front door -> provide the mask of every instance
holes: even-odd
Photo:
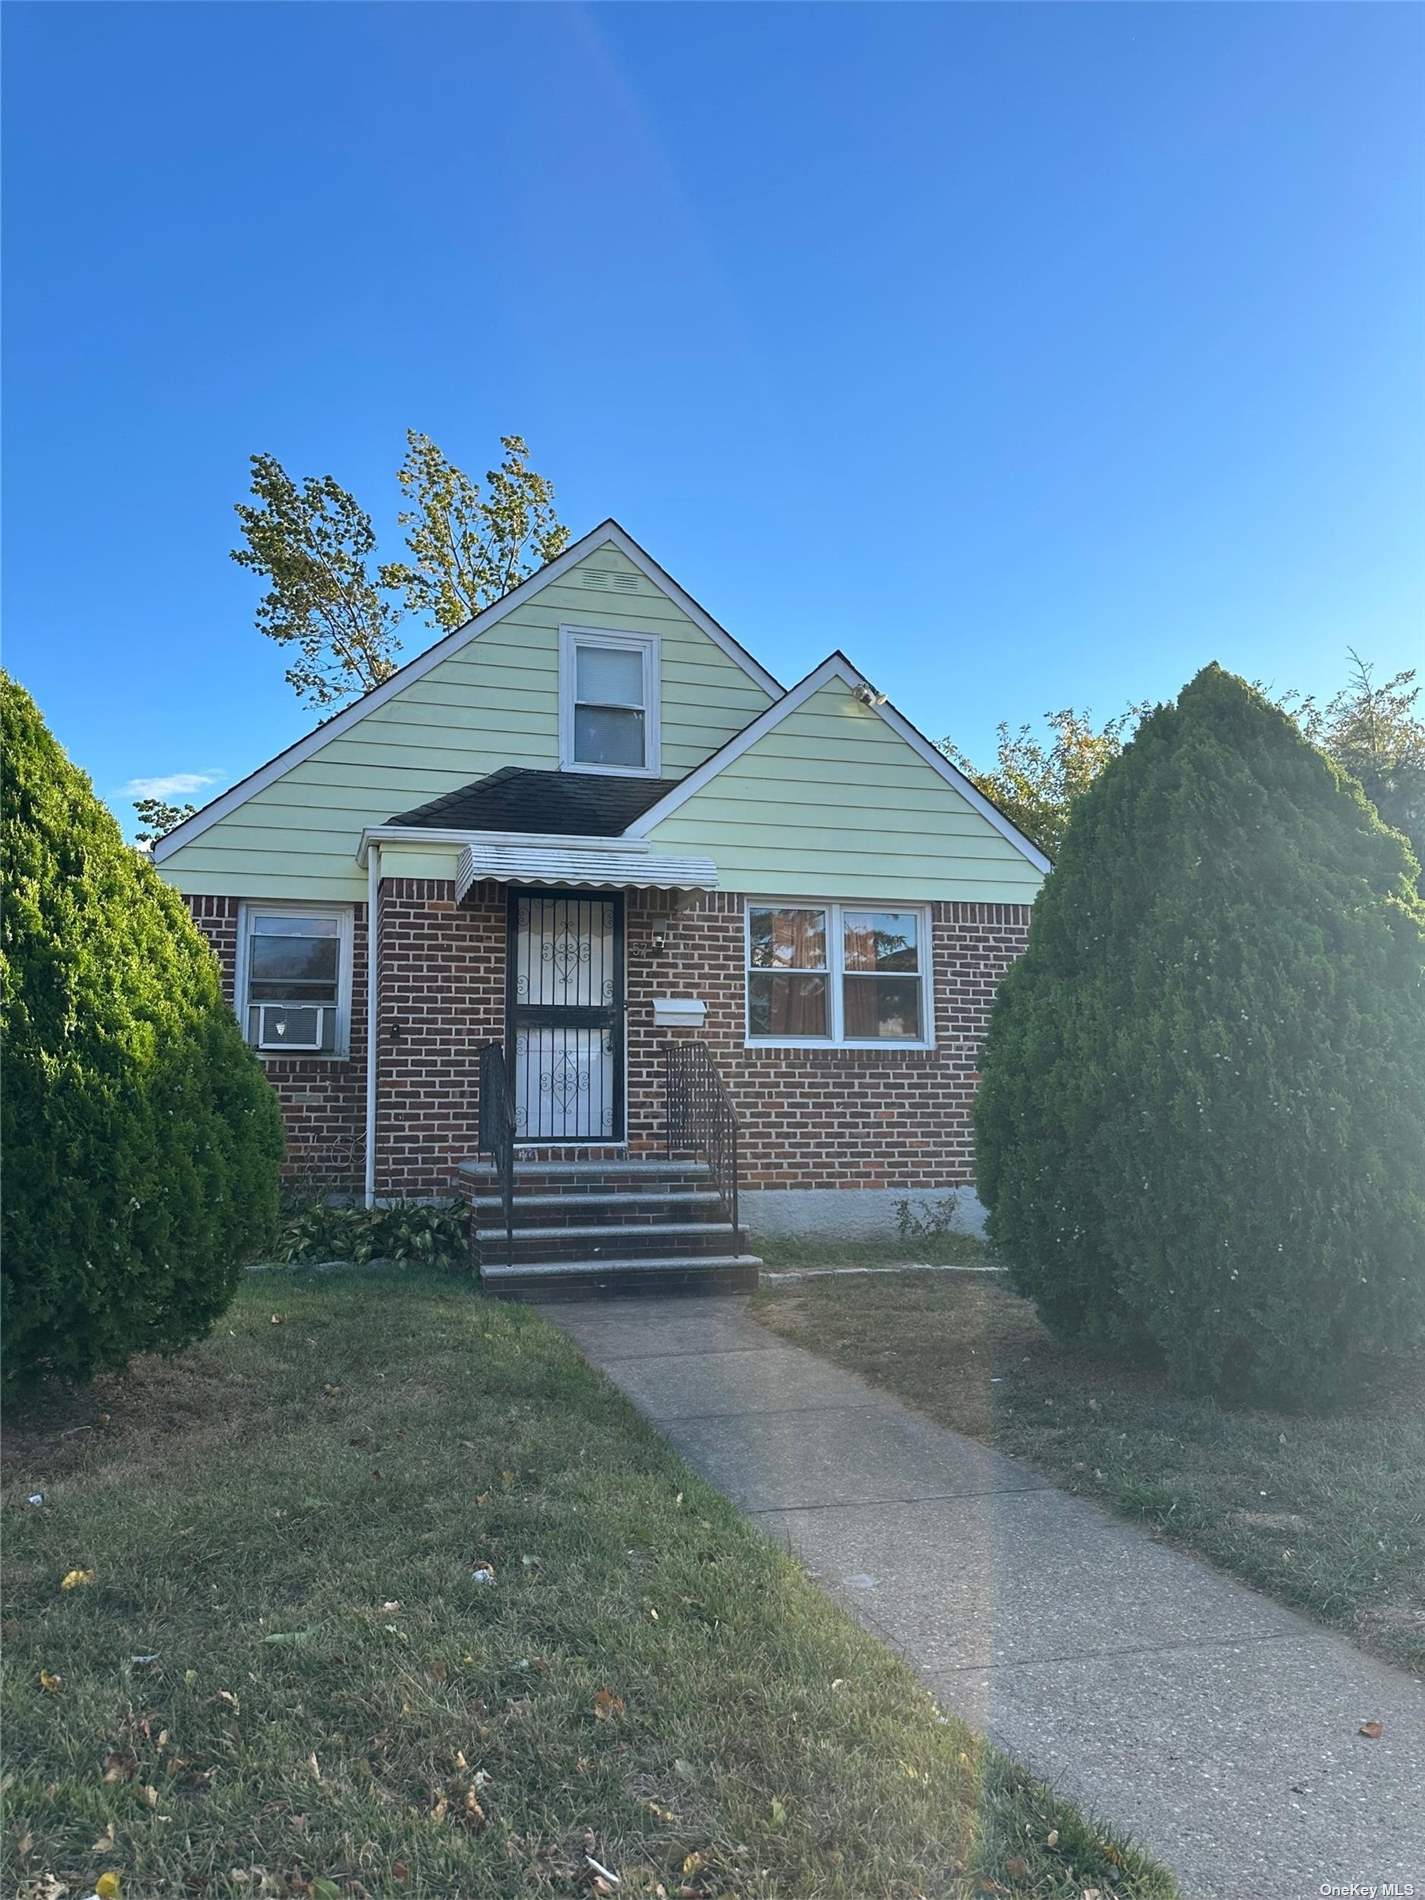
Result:
[[[517,1140],[534,1143],[622,1141],[624,1133],[624,1067],[623,898],[619,895],[511,891],[509,899],[507,1045],[513,1052]]]

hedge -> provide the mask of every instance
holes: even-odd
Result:
[[[989,1233],[1050,1328],[1064,1338],[1153,1344],[1184,1388],[1273,1403],[1327,1403],[1350,1382],[1359,1349],[1409,1346],[1425,1339],[1425,918],[1406,841],[1383,826],[1357,786],[1304,740],[1294,724],[1242,681],[1212,665],[1152,716],[1076,807],[1059,859],[1036,904],[1026,954],[1004,982],[992,1013],[976,1110],[978,1185],[990,1208]]]
[[[29,695],[0,674],[5,770],[0,799],[0,836],[6,884],[0,950],[5,1058],[0,1085],[0,1127],[5,1163],[3,1288],[7,1390],[50,1374],[78,1380],[146,1349],[174,1350],[206,1332],[231,1297],[243,1261],[271,1242],[276,1223],[282,1135],[278,1105],[221,994],[216,963],[177,895],[164,886],[50,735]]]

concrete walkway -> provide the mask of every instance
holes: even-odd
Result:
[[[564,1304],[543,1308],[655,1423],[686,1459],[781,1542],[870,1629],[903,1653],[938,1699],[1069,1796],[1127,1832],[1176,1872],[1190,1900],[1300,1900],[1357,1886],[1425,1896],[1425,1686],[969,1439],[939,1427],[854,1376],[779,1340],[749,1317],[744,1299],[683,1299]],[[1357,1733],[1366,1720],[1384,1724],[1378,1741]]]

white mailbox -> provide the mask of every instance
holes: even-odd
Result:
[[[654,1027],[698,1030],[704,1026],[706,1015],[706,1003],[699,999],[687,998],[654,997]]]

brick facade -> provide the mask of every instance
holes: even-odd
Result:
[[[280,1099],[287,1133],[286,1177],[294,1183],[341,1192],[359,1191],[364,1179],[367,959],[366,905],[354,906],[354,964],[349,1055],[345,1057],[309,1056],[262,1056],[263,1069]],[[186,900],[195,923],[211,943],[218,958],[224,994],[230,1003],[234,1000],[238,922],[241,899],[190,895]]]
[[[752,1188],[903,1188],[920,1192],[970,1182],[974,1171],[969,1110],[978,1077],[978,1060],[995,986],[1028,941],[1028,906],[949,903],[932,904],[935,1049],[747,1048],[744,1033],[744,897],[716,892],[679,917],[670,917],[667,903],[631,896],[628,916],[629,1067],[630,1141],[636,1147],[655,1145],[661,1136],[660,1049],[670,1032],[652,1027],[655,995],[696,996],[707,1004],[706,1024],[696,1034],[706,1041],[739,1109],[741,1177]],[[666,947],[656,952],[651,937],[656,924],[667,930]]]
[[[945,902],[932,905],[935,1049],[750,1049],[744,1046],[744,898],[736,893],[713,893],[680,915],[662,894],[631,893],[626,903],[628,1135],[631,1152],[657,1151],[662,1141],[661,1047],[671,1032],[653,1027],[654,996],[693,996],[708,1004],[703,1036],[736,1101],[742,1126],[742,1178],[749,1188],[899,1188],[918,1193],[948,1188],[974,1178],[969,1110],[995,985],[1028,940],[1029,907]],[[502,886],[477,886],[458,907],[448,881],[390,879],[382,883],[379,910],[377,1188],[382,1196],[431,1196],[450,1192],[456,1165],[475,1145],[478,1047],[503,1036],[507,901]],[[315,1178],[325,1168],[332,1186],[360,1187],[364,1156],[366,916],[357,909],[350,1058],[263,1058],[288,1118],[290,1172]],[[190,898],[194,919],[213,944],[232,998],[238,899]]]

